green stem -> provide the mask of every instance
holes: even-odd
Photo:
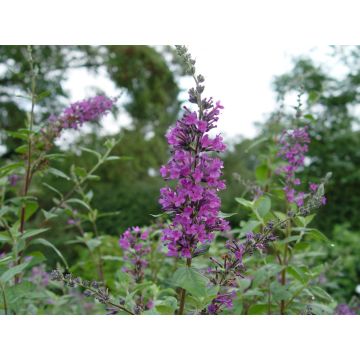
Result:
[[[28,50],[29,54],[29,60],[31,72],[31,108],[29,124],[29,128],[27,156],[26,172],[23,193],[24,198],[27,194],[30,186],[31,176],[32,140],[32,130],[34,119],[34,111],[36,99],[36,73],[35,75],[33,60],[30,46]],[[23,233],[24,231],[26,206],[23,204],[21,212],[20,227],[20,232]]]
[[[29,123],[28,131],[29,129],[28,139],[27,160],[25,178],[24,186],[23,191],[23,196],[26,197],[29,189],[32,176],[31,177],[32,145],[32,130],[34,119],[34,113],[36,98],[36,75],[35,73],[31,47],[29,45],[28,49],[29,59],[31,74],[31,107]],[[20,226],[19,230],[22,235],[25,227],[26,211],[26,205],[24,204],[21,209],[20,220]],[[22,254],[20,253],[16,262],[18,266],[21,262]],[[17,274],[14,279],[15,283],[18,283],[21,277]]]
[[[288,262],[288,243],[285,243],[285,245],[282,263],[283,263],[284,267],[284,268],[281,273],[281,285],[284,286],[285,286],[286,282],[286,274]],[[282,300],[280,303],[280,313],[281,315],[285,315],[286,305],[285,300]],[[290,220],[287,224],[286,231],[286,237],[284,238],[288,238],[290,236],[291,232],[291,223]],[[288,211],[288,204],[287,206],[287,213]]]
[[[180,303],[178,313],[178,315],[183,315],[185,305],[186,291],[186,290],[182,288],[180,294]],[[191,258],[188,258],[187,260],[187,264],[185,264],[189,267],[191,267]]]
[[[95,165],[86,176],[79,181],[60,201],[57,205],[49,210],[49,213],[55,213],[55,211],[61,207],[73,194],[78,188],[80,186],[84,184],[94,172],[98,169],[100,165],[102,165],[111,152],[113,148],[113,147],[109,149],[108,149],[104,155]],[[47,222],[46,218],[42,223],[40,227],[44,226]]]
[[[3,299],[4,309],[5,315],[8,315],[8,311],[7,302],[5,291],[3,284],[0,281],[0,286],[2,291]]]

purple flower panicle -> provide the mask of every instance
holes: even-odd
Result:
[[[93,122],[98,120],[109,112],[115,104],[116,100],[103,95],[99,95],[97,96],[79,101],[72,104],[68,107],[58,116],[52,114],[48,119],[47,127],[42,129],[42,133],[45,138],[45,143],[51,148],[52,140],[59,136],[64,129],[77,129],[87,122]]]
[[[207,132],[216,127],[222,105],[218,102],[214,104],[211,98],[203,100],[205,111],[199,111],[199,115],[185,107],[185,114],[168,133],[166,137],[171,149],[172,156],[166,165],[162,166],[160,170],[161,176],[166,180],[177,180],[175,187],[165,187],[160,190],[161,195],[159,202],[164,210],[173,216],[171,225],[163,230],[163,240],[167,246],[169,256],[178,256],[186,258],[191,258],[199,243],[204,244],[212,241],[214,237],[214,231],[224,231],[228,229],[228,223],[218,216],[221,203],[217,193],[225,187],[225,182],[219,178],[222,174],[223,163],[219,158],[211,156],[210,153],[217,152],[223,152],[226,148],[220,135],[211,138]]]
[[[134,227],[128,229],[123,233],[119,239],[119,246],[123,249],[124,255],[124,259],[128,264],[122,268],[123,271],[128,273],[134,278],[135,282],[140,283],[143,279],[145,274],[144,271],[148,264],[147,260],[145,258],[150,251],[151,250],[147,240],[149,235],[147,231],[143,231],[138,227]]]
[[[69,107],[64,110],[59,119],[62,124],[63,128],[72,128],[76,129],[80,126],[82,126],[85,122],[89,122],[98,120],[104,115],[108,113],[112,108],[114,104],[115,100],[102,95],[99,95],[94,97],[73,103]]]
[[[335,310],[335,315],[356,315],[356,312],[346,304],[339,304]]]
[[[215,315],[222,311],[224,307],[230,310],[231,309],[233,308],[233,300],[236,296],[236,292],[234,291],[230,291],[232,292],[223,293],[219,293],[216,297],[216,298],[212,300],[211,304],[208,307],[208,313],[211,315]]]
[[[282,158],[287,164],[279,168],[277,172],[282,172],[285,176],[285,185],[284,189],[288,203],[294,203],[299,207],[304,206],[304,201],[307,195],[305,192],[296,190],[297,186],[301,185],[301,180],[296,175],[297,171],[304,166],[306,153],[308,152],[308,146],[311,141],[308,131],[308,126],[303,126],[305,127],[296,128],[292,130],[284,130],[280,138],[279,143],[281,146],[278,156]],[[318,188],[318,184],[310,183],[309,185],[310,195],[315,194]],[[324,205],[327,199],[323,196],[321,199],[321,204]]]

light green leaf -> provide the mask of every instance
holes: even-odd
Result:
[[[91,149],[83,147],[80,147],[81,150],[85,152],[89,153],[96,156],[98,160],[100,160],[102,156],[101,154]]]
[[[329,240],[322,232],[317,229],[308,229],[306,236],[310,238],[310,240],[316,240],[323,241],[328,243],[329,241]]]
[[[44,228],[42,229],[33,229],[27,230],[21,235],[21,239],[25,239],[36,236],[36,235],[40,234],[49,230],[49,228]]]
[[[219,210],[218,216],[221,218],[228,218],[232,216],[237,215],[237,213],[224,213],[220,211]]]
[[[25,206],[25,221],[26,221],[35,213],[38,208],[38,204],[35,202],[28,202]],[[20,207],[18,214],[19,218],[22,211],[22,210]]]
[[[47,211],[46,210],[42,210],[42,212],[46,220],[48,220],[52,218],[59,216],[55,214]]]
[[[58,169],[54,168],[48,168],[48,172],[58,177],[63,178],[67,180],[70,180],[70,177],[63,172]]]
[[[236,199],[235,197],[235,201],[236,201],[245,207],[251,209],[253,208],[253,202],[247,200],[242,198],[237,197]]]
[[[267,215],[271,208],[271,202],[270,198],[266,196],[262,196],[255,201],[254,207],[259,215],[262,219]]]
[[[91,209],[89,205],[85,202],[81,200],[76,198],[72,198],[72,199],[67,200],[66,203],[74,203],[79,204],[86,208],[87,210],[91,211]]]
[[[182,267],[177,270],[173,276],[172,281],[173,285],[180,287],[186,290],[195,296],[201,297],[205,297],[207,294],[207,287],[208,279],[203,275],[196,270],[192,268],[188,267]]]
[[[41,239],[36,239],[31,242],[31,244],[36,244],[43,245],[52,249],[57,254],[64,264],[67,270],[69,268],[68,264],[66,260],[62,254],[53,244],[48,241],[44,239],[40,238]]]
[[[262,164],[256,168],[255,173],[256,178],[260,183],[264,183],[268,178],[269,174],[269,169],[267,165],[266,164]]]
[[[9,281],[14,278],[17,274],[21,273],[29,264],[30,263],[22,263],[22,264],[15,266],[4,272],[0,277],[0,282],[5,283]]]

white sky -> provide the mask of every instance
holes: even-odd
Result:
[[[194,45],[188,45],[189,50],[197,62],[197,71],[205,76],[206,82],[205,96],[211,96],[216,100],[220,100],[225,107],[219,122],[218,128],[226,138],[242,135],[249,138],[256,134],[255,122],[263,120],[266,115],[276,108],[275,95],[271,88],[271,82],[274,76],[281,74],[291,69],[293,57],[303,54],[308,55],[325,64],[332,73],[341,73],[341,65],[332,63],[329,57],[330,48],[326,46],[305,46],[262,44],[250,46],[219,44],[214,47]],[[104,73],[97,76],[88,73],[84,70],[71,70],[65,87],[70,91],[72,102],[95,94],[96,88],[103,90],[108,96],[115,96],[120,93]],[[116,132],[119,127],[129,125],[130,119],[123,111],[116,120],[110,116],[103,120],[104,130],[108,133]],[[191,78],[182,80],[180,85],[185,91],[193,85]],[[291,105],[296,106],[296,99],[290,99]]]

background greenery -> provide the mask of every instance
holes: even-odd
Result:
[[[346,70],[341,77],[334,77],[312,59],[305,56],[295,59],[291,71],[273,79],[273,88],[278,100],[278,107],[259,128],[258,136],[253,139],[233,139],[229,149],[224,156],[224,176],[227,181],[227,191],[223,192],[223,212],[239,214],[230,219],[234,227],[242,220],[248,219],[249,215],[233,198],[240,196],[251,199],[251,185],[265,159],[266,139],[275,137],[294,120],[294,110],[282,106],[286,98],[302,89],[303,113],[302,121],[310,126],[312,141],[309,154],[309,163],[303,175],[304,183],[321,178],[328,172],[332,172],[332,177],[327,187],[328,205],[322,208],[314,221],[317,227],[329,237],[334,245],[317,259],[319,263],[326,262],[328,266],[324,279],[326,288],[338,301],[349,302],[356,295],[355,288],[360,282],[360,221],[360,146],[359,115],[356,111],[360,96],[360,47],[333,47],[333,57],[342,64]],[[109,163],[98,171],[101,181],[92,183],[92,206],[102,212],[116,212],[116,214],[98,219],[98,232],[116,237],[131,225],[149,225],[154,219],[149,215],[161,212],[158,202],[159,188],[164,184],[158,173],[159,168],[169,156],[164,134],[169,126],[174,123],[181,110],[179,79],[185,73],[170,47],[128,46],[35,46],[33,50],[39,71],[38,92],[46,91],[50,93],[37,109],[36,120],[43,120],[52,112],[59,112],[68,102],[69,95],[64,88],[64,83],[71,69],[85,68],[92,72],[105,71],[117,89],[125,95],[126,100],[121,110],[125,110],[131,119],[131,127],[121,130],[122,139],[115,147],[112,154],[126,157],[125,161]],[[27,109],[20,100],[29,86],[28,66],[25,47],[15,46],[0,46],[0,64],[4,65],[0,72],[0,143],[4,149],[0,165],[18,156],[15,150],[21,142],[6,135],[5,131],[15,130],[23,125]],[[67,156],[57,163],[57,168],[66,171],[73,165],[89,168],[95,162],[92,154],[79,150],[82,145],[99,151],[103,147],[104,139],[100,134],[99,125],[92,125],[92,130],[75,139],[67,150]],[[83,247],[70,247],[65,244],[76,237],[75,228],[54,223],[53,241],[72,264],[86,257]],[[53,194],[45,188],[35,185],[35,191],[42,202],[42,207],[50,208]],[[63,178],[48,177],[45,182],[64,192],[71,187]],[[49,251],[50,263],[56,264],[57,258]],[[35,226],[42,220],[36,218],[31,220]],[[85,230],[91,232],[90,223]]]

